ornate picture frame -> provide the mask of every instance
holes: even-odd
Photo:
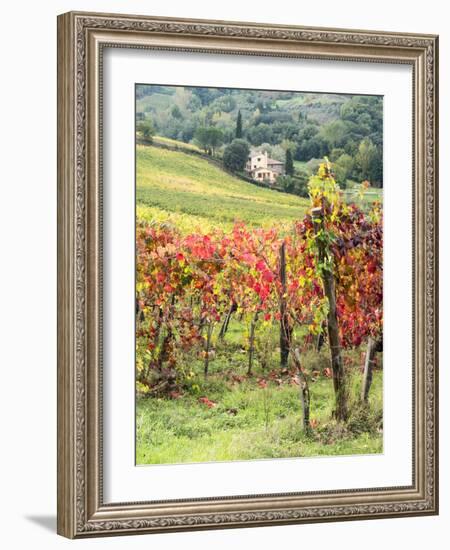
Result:
[[[69,538],[159,532],[426,515],[438,514],[438,120],[438,37],[432,35],[312,28],[262,24],[71,12],[58,16],[58,533]],[[185,499],[161,501],[131,502],[105,503],[103,497],[102,322],[103,277],[102,264],[102,87],[104,48],[130,48],[206,53],[230,54],[402,64],[411,65],[413,77],[413,165],[412,169],[413,233],[413,473],[411,486],[337,490],[227,497]]]

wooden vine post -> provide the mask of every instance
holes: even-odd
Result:
[[[286,263],[285,242],[283,242],[280,248],[279,257],[279,274],[281,286],[280,311],[280,367],[283,369],[288,367],[288,362],[291,339],[292,331],[289,321],[286,299],[287,294],[286,271]]]
[[[311,212],[316,240],[320,270],[324,293],[328,301],[329,306],[327,320],[328,337],[330,349],[332,373],[335,396],[335,416],[337,420],[344,421],[348,419],[348,409],[347,388],[343,363],[341,353],[336,305],[336,299],[334,275],[332,267],[333,263],[326,241],[321,237],[324,235],[324,215],[322,207],[316,207],[311,210]]]
[[[310,433],[311,429],[310,418],[310,392],[307,377],[301,366],[301,359],[299,349],[293,345],[293,327],[289,320],[287,304],[287,287],[285,242],[283,240],[279,253],[279,274],[281,286],[280,313],[280,362],[281,368],[288,368],[289,353],[292,352],[292,360],[296,368],[300,388],[300,399],[302,411],[302,420],[303,428],[306,433]]]
[[[204,359],[204,377],[207,378],[208,374],[210,355],[211,341],[212,335],[214,328],[214,323],[208,319],[207,324],[207,331],[205,340]]]
[[[367,403],[370,389],[372,383],[373,375],[373,369],[375,362],[375,353],[382,350],[382,340],[376,340],[369,336],[367,344],[367,348],[366,352],[361,393],[361,400],[363,403]]]
[[[232,313],[233,313],[238,310],[237,309],[237,304],[233,301],[229,309],[226,314],[225,318],[222,324],[218,337],[222,340],[225,336],[225,335],[228,330],[229,324],[231,317]]]
[[[259,315],[259,310],[254,315],[251,321],[250,327],[249,340],[248,361],[248,365],[247,374],[249,377],[252,373],[253,359],[255,348],[255,332],[258,319]]]
[[[293,353],[293,360],[297,370],[299,382],[300,390],[300,398],[302,410],[302,414],[303,428],[306,433],[309,433],[311,430],[310,417],[310,394],[308,382],[307,377],[301,368],[301,364],[300,353],[298,348],[294,348]]]

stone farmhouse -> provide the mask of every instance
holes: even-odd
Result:
[[[277,177],[285,174],[285,165],[283,162],[269,158],[267,151],[254,150],[250,152],[245,168],[246,173],[253,179],[257,181],[266,182],[271,184],[276,183]]]

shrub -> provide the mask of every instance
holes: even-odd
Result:
[[[250,149],[248,144],[245,140],[239,139],[235,139],[232,143],[225,148],[223,155],[223,162],[226,169],[236,172],[243,170],[249,154]]]
[[[140,132],[142,136],[148,143],[152,143],[153,137],[154,133],[155,135],[155,130],[153,124],[151,120],[147,118],[147,119],[143,120],[138,123],[137,128],[138,132]]]

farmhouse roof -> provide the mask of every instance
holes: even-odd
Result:
[[[265,155],[266,153],[265,151],[257,150],[251,150],[250,155],[248,155],[252,158],[255,157],[259,155]],[[267,160],[268,164],[272,164],[273,165],[275,164],[280,165],[284,165],[284,162],[268,157]]]

